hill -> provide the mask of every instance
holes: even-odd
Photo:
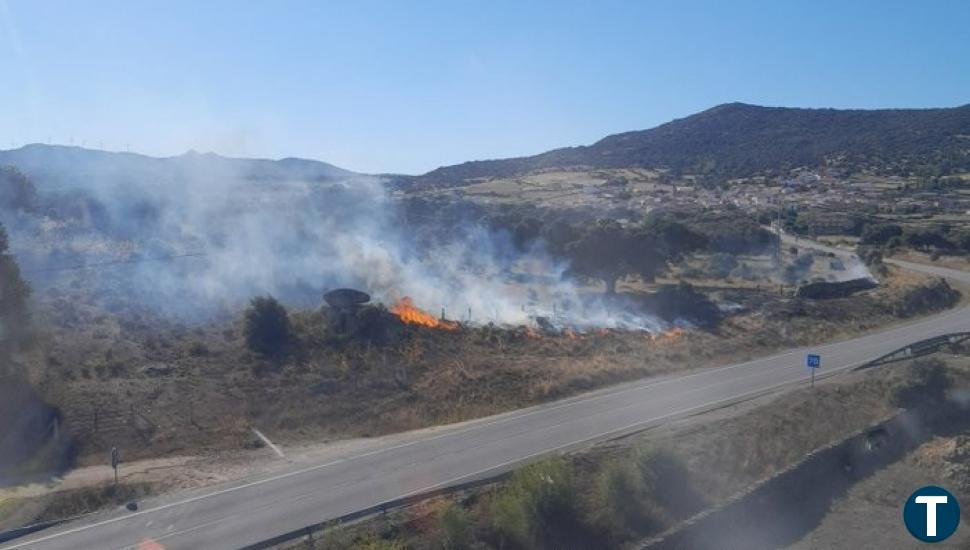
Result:
[[[611,135],[591,145],[558,149],[530,157],[468,162],[439,168],[424,175],[400,180],[400,184],[407,187],[459,185],[470,180],[511,176],[537,170],[572,167],[609,168],[667,168],[675,174],[708,175],[718,180],[776,174],[798,167],[814,168],[829,167],[851,173],[867,170],[883,174],[908,175],[922,170],[940,174],[970,170],[970,104],[954,108],[921,109],[853,110],[784,108],[733,103],[721,105],[650,129]]]
[[[162,184],[174,181],[202,181],[220,178],[255,181],[328,181],[354,176],[354,173],[323,162],[296,158],[288,158],[280,160],[231,158],[209,153],[190,152],[177,156],[161,158],[132,153],[95,150],[72,146],[33,144],[16,149],[0,151],[0,166],[14,166],[39,186],[48,189],[74,189],[109,184]]]

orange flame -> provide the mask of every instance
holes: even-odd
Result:
[[[578,340],[581,338],[574,330],[567,328],[563,330],[563,335],[567,338],[571,340]]]
[[[669,344],[678,340],[686,334],[686,332],[683,328],[675,327],[658,334],[651,334],[647,337],[652,341],[659,344]]]
[[[449,330],[458,330],[458,323],[453,321],[441,320],[426,312],[416,307],[410,297],[405,296],[392,306],[390,311],[399,317],[405,324],[415,324],[430,328]]]
[[[525,334],[528,338],[533,339],[541,339],[542,335],[535,329],[529,326],[525,326]]]

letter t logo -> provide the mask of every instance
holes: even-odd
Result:
[[[937,521],[936,506],[939,504],[944,504],[948,501],[946,496],[930,496],[922,495],[915,498],[916,504],[926,504],[926,537],[935,537],[937,534]]]

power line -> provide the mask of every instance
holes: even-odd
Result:
[[[147,262],[171,260],[192,257],[201,257],[208,256],[208,253],[201,253],[193,253],[145,258],[122,260],[118,260],[88,264],[43,268],[28,270],[23,271],[26,274],[65,271],[88,269],[119,265],[143,263]]]

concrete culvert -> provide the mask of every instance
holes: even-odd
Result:
[[[866,450],[872,452],[880,449],[885,446],[888,440],[889,436],[888,432],[884,429],[880,428],[869,432],[866,436],[865,441]]]

